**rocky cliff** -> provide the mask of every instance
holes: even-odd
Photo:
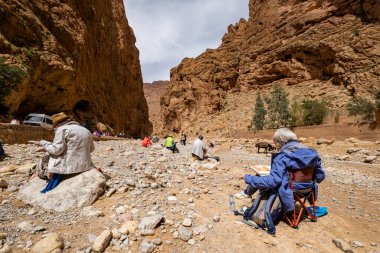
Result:
[[[253,112],[255,93],[259,90],[263,93],[269,92],[273,84],[278,84],[285,88],[290,99],[317,98],[325,98],[332,102],[333,108],[344,107],[351,96],[371,97],[375,89],[380,88],[380,1],[374,0],[251,0],[249,4],[249,21],[243,19],[235,25],[230,25],[218,48],[208,50],[196,58],[186,58],[176,67],[171,70],[171,83],[166,93],[161,99],[161,113],[165,127],[172,131],[190,130],[194,132],[200,131],[223,134],[249,126]]]
[[[165,91],[169,84],[169,81],[155,81],[151,83],[144,83],[144,93],[148,104],[149,112],[149,118],[153,125],[153,133],[161,134],[162,132],[163,126],[162,121],[160,115],[160,98],[165,92]]]
[[[139,59],[139,53],[135,45],[135,36],[127,21],[122,0],[85,0],[81,1],[67,0],[63,1],[55,0],[44,1],[40,0],[29,1],[25,0],[0,0],[0,114],[13,114],[22,117],[31,112],[38,112],[52,114],[61,111],[73,113],[81,120],[106,123],[118,131],[124,131],[131,135],[139,135],[151,131],[151,125],[148,119],[148,108],[143,92],[142,78]]]

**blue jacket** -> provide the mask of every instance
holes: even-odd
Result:
[[[245,182],[255,188],[270,188],[277,191],[281,200],[285,212],[291,212],[294,208],[294,199],[292,190],[289,187],[289,180],[288,169],[301,169],[309,167],[315,167],[314,176],[315,183],[321,183],[325,179],[325,174],[321,165],[321,159],[316,151],[301,144],[296,141],[290,141],[283,146],[278,153],[272,154],[271,165],[271,171],[269,176],[260,177],[260,176],[245,175],[244,178]],[[294,189],[306,188],[310,186],[304,183],[302,184],[294,184]],[[315,184],[316,190],[316,196],[317,194],[317,184]]]

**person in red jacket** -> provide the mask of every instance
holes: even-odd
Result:
[[[147,146],[152,145],[152,143],[150,139],[148,138],[150,137],[145,136],[145,137],[142,142],[142,146],[145,147],[149,147]]]

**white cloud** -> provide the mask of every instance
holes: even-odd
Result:
[[[169,73],[171,68],[179,64],[182,59],[186,57],[195,57],[203,52],[208,48],[215,48],[220,45],[222,37],[226,31],[229,24],[235,24],[239,19],[248,17],[248,4],[249,0],[124,0],[127,16],[129,23],[133,29],[137,39],[137,47],[139,48],[144,82],[151,82],[157,80],[169,80]]]

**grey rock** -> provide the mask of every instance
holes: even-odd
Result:
[[[145,217],[142,219],[141,220],[139,226],[138,225],[139,230],[152,230],[156,228],[157,226],[164,218],[162,214],[156,214],[158,215],[148,216],[150,217]]]
[[[27,232],[31,232],[33,229],[33,225],[30,223],[26,221],[20,223],[16,226],[23,231]]]
[[[178,233],[179,231],[179,236],[182,240],[187,242],[190,238],[191,240],[192,235],[192,231],[186,228],[187,227],[180,226],[179,230]]]
[[[34,205],[38,205],[48,210],[53,210],[59,212],[63,212],[72,209],[90,205],[97,200],[100,195],[104,193],[106,180],[104,176],[96,170],[93,169],[63,181],[53,190],[44,194],[40,194],[40,190],[46,186],[46,182],[38,178],[34,178],[25,184],[20,190],[17,197],[25,202]]]
[[[116,189],[115,188],[111,188],[107,191],[106,196],[107,197],[109,197],[113,195],[116,191]]]
[[[136,185],[135,181],[131,179],[128,179],[124,182],[129,186],[134,187]]]
[[[147,240],[145,239],[140,243],[139,250],[142,253],[150,253],[154,251],[155,247],[155,245]]]
[[[354,241],[353,240],[352,245],[354,248],[359,248],[364,247],[363,243],[362,243],[358,241]]]

